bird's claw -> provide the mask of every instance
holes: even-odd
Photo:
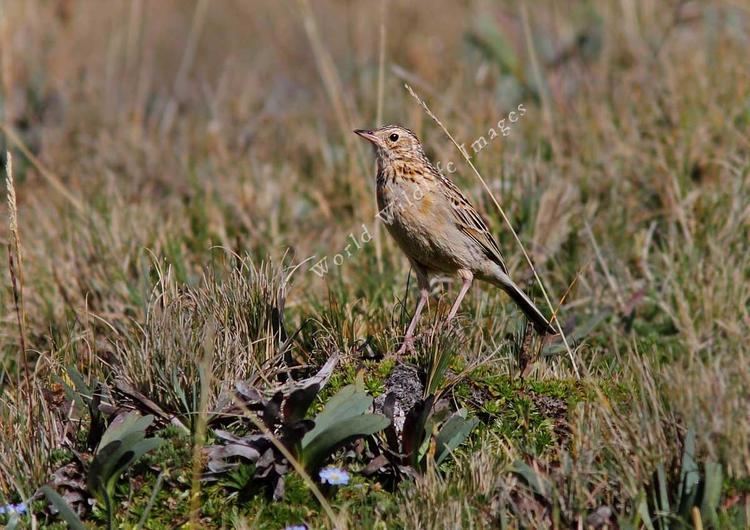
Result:
[[[414,337],[405,337],[404,340],[399,348],[393,356],[398,357],[402,356],[407,353],[412,353],[412,354],[416,353],[414,343],[415,342]]]

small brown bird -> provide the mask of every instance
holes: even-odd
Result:
[[[379,216],[385,223],[389,232],[407,256],[416,274],[420,297],[398,354],[413,349],[414,332],[421,313],[428,299],[430,278],[436,275],[457,275],[464,281],[446,321],[453,319],[474,278],[488,281],[504,290],[533,323],[538,332],[554,334],[555,330],[542,313],[522,290],[510,279],[498,245],[481,216],[452,181],[437,171],[428,159],[418,138],[411,130],[395,125],[389,125],[373,130],[353,131],[373,144],[377,159],[377,201],[380,212]]]

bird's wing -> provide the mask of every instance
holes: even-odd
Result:
[[[487,257],[500,266],[503,272],[507,273],[507,269],[498,245],[495,239],[492,235],[485,221],[454,183],[447,178],[441,176],[441,180],[445,185],[445,192],[451,204],[451,209],[454,214],[456,224],[461,231],[468,237],[478,244],[485,253]]]

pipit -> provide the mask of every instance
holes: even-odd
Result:
[[[416,275],[420,296],[402,344],[396,355],[413,349],[414,333],[422,311],[428,299],[430,278],[441,275],[457,275],[464,281],[445,321],[450,322],[455,316],[475,277],[502,288],[520,308],[540,333],[554,334],[555,330],[546,318],[530,299],[510,278],[498,245],[482,217],[453,182],[436,170],[426,156],[419,140],[411,130],[395,125],[390,125],[373,130],[354,130],[357,134],[372,143],[377,159],[377,201],[381,218],[392,236],[408,258]]]

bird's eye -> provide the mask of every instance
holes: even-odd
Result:
[[[398,140],[399,136],[397,133],[393,133],[389,136],[389,140],[392,142],[394,142]]]

